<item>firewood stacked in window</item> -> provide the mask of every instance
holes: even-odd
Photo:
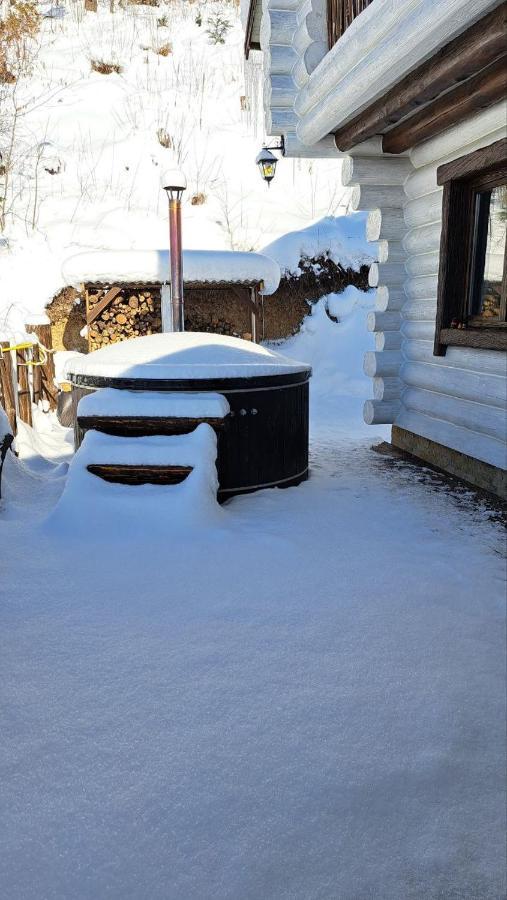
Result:
[[[139,288],[124,287],[89,325],[88,332],[89,349],[94,350],[109,344],[135,337],[148,335],[160,332],[162,324],[160,290],[156,288],[147,288],[143,286]],[[88,321],[93,317],[94,307],[102,300],[107,293],[107,289],[88,293]]]

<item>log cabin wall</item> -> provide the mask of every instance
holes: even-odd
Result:
[[[373,379],[373,399],[365,404],[365,420],[370,424],[391,424],[403,430],[500,469],[505,469],[507,366],[505,352],[464,347],[449,347],[445,356],[434,356],[434,347],[443,189],[437,185],[437,170],[440,165],[494,143],[505,136],[505,105],[498,104],[483,111],[436,137],[412,148],[409,158],[380,157],[376,159],[346,158],[344,165],[345,178],[353,188],[353,207],[369,211],[367,231],[369,240],[379,240],[379,263],[370,269],[370,283],[377,288],[376,311],[370,314],[369,327],[375,334],[376,350],[365,354],[365,370]]]

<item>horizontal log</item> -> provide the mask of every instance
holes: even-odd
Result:
[[[370,287],[376,287],[380,284],[385,284],[391,286],[403,286],[406,279],[406,272],[404,264],[400,263],[392,263],[388,262],[384,264],[373,263],[370,268],[368,282]]]
[[[412,166],[409,160],[404,158],[371,158],[346,156],[343,161],[342,174],[342,183],[347,186],[352,183],[370,186],[402,186],[412,170]]]
[[[430,253],[422,253],[408,256],[405,264],[407,273],[409,276],[438,275],[439,267],[439,251],[434,251]]]
[[[440,223],[442,216],[442,201],[443,193],[442,189],[439,189],[432,193],[416,199],[408,201],[404,208],[404,215],[407,228],[413,228],[417,226],[425,226],[431,223]]]
[[[368,241],[388,240],[401,241],[406,229],[406,228],[402,209],[381,209],[377,208],[372,210],[368,214],[366,229],[366,237]]]
[[[407,359],[402,368],[401,375],[404,382],[409,386],[437,392],[453,397],[483,403],[501,408],[505,408],[505,377],[477,372],[471,370],[454,368],[447,366],[422,362],[417,362]],[[406,342],[404,348],[404,353],[408,352]]]
[[[427,339],[415,339],[407,337],[404,344],[404,353],[407,359],[424,362],[446,368],[452,367],[458,369],[463,369],[476,372],[482,375],[491,375],[503,377],[506,381],[506,392],[505,397],[507,401],[507,379],[505,355],[496,351],[489,351],[481,349],[464,347],[449,348],[445,357],[433,355],[433,347]]]
[[[440,245],[442,226],[442,222],[438,221],[430,224],[416,227],[406,232],[403,242],[404,248],[408,255],[435,251],[439,251]]]
[[[371,311],[367,317],[367,327],[370,332],[399,331],[402,323],[401,315],[399,311],[388,311],[384,312],[376,311]]]
[[[436,170],[436,166],[432,164],[419,169],[415,169],[405,183],[404,188],[407,199],[417,199],[428,194],[432,193],[438,189]]]
[[[392,424],[396,420],[401,408],[401,402],[394,400],[390,401],[376,400],[367,400],[364,405],[363,410],[363,416],[365,423],[369,425],[384,424]]]
[[[507,432],[507,410],[487,405],[483,403],[460,399],[443,394],[416,388],[410,388],[403,393],[403,405],[408,409],[450,422],[456,425],[478,432],[489,435],[499,440],[504,440]]]
[[[374,399],[379,400],[394,400],[399,399],[403,385],[402,380],[398,377],[373,377],[373,389]]]
[[[400,241],[393,240],[389,241],[383,239],[377,242],[377,260],[380,264],[391,263],[405,263],[406,257],[406,253]]]
[[[265,117],[265,121],[267,133],[274,135],[284,135],[289,132],[295,132],[297,124],[297,120],[295,115],[291,108],[281,109],[274,108],[266,110]]]
[[[400,331],[389,331],[385,332],[379,332],[375,333],[375,350],[379,352],[393,350],[399,350],[402,345],[402,335]]]
[[[294,34],[292,43],[299,55],[302,55],[307,48],[312,44],[321,42],[326,43],[326,27],[325,16],[317,15],[311,5],[309,9],[304,15],[298,14],[298,24]]]
[[[297,54],[291,46],[271,45],[269,49],[264,51],[265,61],[265,70],[269,71],[271,75],[287,75],[291,74],[295,64],[299,60]]]
[[[452,127],[442,134],[424,142],[412,149],[410,157],[413,165],[417,168],[449,159],[453,156],[460,156],[469,152],[470,146],[480,141],[485,145],[491,143],[498,138],[498,131],[505,128],[505,104],[499,103],[477,114],[459,125]]]
[[[285,135],[284,146],[284,157],[289,158],[331,158],[338,159],[344,156],[337,149],[331,135],[323,139],[316,144],[311,146],[306,146],[301,143],[295,133],[290,133]]]
[[[404,318],[401,330],[405,340],[420,340],[430,342],[432,351],[435,331],[435,324],[434,320],[429,321],[419,320],[409,320]]]
[[[403,321],[418,321],[431,322],[434,328],[435,324],[437,303],[436,298],[426,299],[407,299],[402,310]]]
[[[288,107],[292,109],[294,95],[296,88],[293,80],[290,75],[272,75],[266,82],[265,103],[270,106],[277,107]]]
[[[442,93],[494,61],[505,49],[505,25],[503,11],[500,7],[446,45],[418,67],[351,121],[336,132],[336,144],[343,150],[347,150],[358,142],[374,134],[383,133],[388,128],[411,114],[423,103],[431,101]]]
[[[407,280],[404,287],[408,299],[422,299],[427,300],[437,296],[438,279],[438,275],[428,275],[424,276],[414,276]]]
[[[423,140],[429,139],[440,134],[456,124],[461,123],[478,112],[489,107],[504,97],[507,89],[507,73],[505,63],[505,54],[463,83],[459,84],[395,127],[384,135],[383,148],[386,153],[401,153],[415,146]]]
[[[375,305],[375,309],[380,312],[398,310],[402,309],[407,299],[403,288],[398,288],[381,285],[376,288]]]
[[[363,369],[365,374],[370,377],[385,376],[398,376],[402,358],[400,353],[395,351],[381,352],[367,351],[364,356]]]
[[[285,45],[290,46],[298,26],[297,15],[295,11],[272,9],[267,10],[267,15],[263,16],[267,21],[262,25],[266,24],[266,38],[271,46],[276,45],[281,46]]]
[[[396,421],[397,426],[463,453],[473,458],[478,459],[500,468],[505,468],[505,442],[477,432],[411,410],[407,410],[402,407]]]
[[[386,209],[402,209],[406,198],[402,186],[370,186],[357,184],[353,186],[350,201],[352,210],[362,210],[366,211],[377,208]]]

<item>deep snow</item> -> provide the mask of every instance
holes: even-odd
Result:
[[[310,481],[294,489],[265,491],[229,502],[211,528],[181,528],[140,512],[135,536],[123,529],[121,510],[108,503],[106,520],[85,538],[72,535],[81,510],[78,501],[57,534],[44,522],[63,489],[72,436],[39,414],[37,436],[22,428],[20,461],[8,458],[0,521],[2,576],[0,675],[3,695],[0,788],[2,803],[0,879],[4,896],[18,900],[90,898],[192,900],[497,900],[504,895],[504,790],[505,656],[503,535],[486,507],[465,489],[451,493],[429,472],[380,457],[369,448],[388,432],[362,424],[361,407],[370,385],[361,372],[364,325],[373,297],[348,293],[327,299],[338,325],[327,316],[325,299],[315,306],[303,332],[282,348],[313,366]]]
[[[160,172],[176,164],[185,171],[188,185],[183,202],[184,247],[188,250],[258,250],[285,232],[345,211],[350,193],[340,185],[341,160],[281,161],[269,191],[259,176],[254,160],[263,142],[260,105],[247,98],[248,90],[243,73],[243,34],[236,5],[230,2],[196,3],[175,0],[155,6],[128,4],[111,15],[108,0],[99,0],[98,13],[85,13],[81,0],[61,0],[59,18],[46,18],[32,76],[19,80],[15,97],[23,112],[17,119],[15,171],[10,183],[15,208],[0,242],[0,336],[22,337],[26,323],[41,315],[54,294],[69,283],[62,272],[64,261],[78,252],[98,250],[151,250],[168,246],[167,200],[160,186]],[[206,20],[219,12],[231,23],[224,45],[210,43]],[[93,59],[119,63],[122,73],[104,75],[90,69]],[[15,107],[6,100],[2,108],[7,132]],[[156,51],[166,43],[172,48],[166,57]]]

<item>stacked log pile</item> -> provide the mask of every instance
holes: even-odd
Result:
[[[94,350],[109,344],[135,337],[159,333],[162,325],[160,291],[158,287],[146,287],[140,288],[128,288],[122,289],[99,315],[90,324],[88,333],[89,345],[90,350]],[[105,290],[93,295],[88,295],[88,311],[89,319],[93,317],[94,306],[102,300],[107,291]]]

